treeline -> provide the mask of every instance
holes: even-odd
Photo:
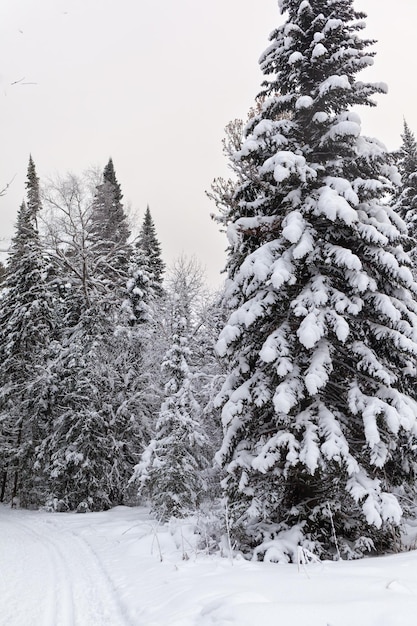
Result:
[[[41,191],[34,163],[30,157],[26,187],[26,200],[20,207],[3,285],[0,318],[0,470],[0,498],[25,507],[46,506],[61,510],[88,509],[93,511],[135,501],[139,485],[144,494],[172,493],[160,508],[165,517],[196,505],[205,490],[219,424],[213,426],[210,402],[220,371],[212,348],[219,323],[219,313],[213,298],[206,293],[203,274],[196,261],[180,257],[164,277],[165,267],[149,206],[146,211],[137,238],[132,240],[129,223],[124,209],[121,190],[111,158],[98,180],[93,174],[79,178],[72,175],[49,184]],[[145,450],[144,475],[130,486],[131,478]]]

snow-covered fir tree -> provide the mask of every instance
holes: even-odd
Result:
[[[103,183],[97,187],[97,192],[95,202],[93,206],[93,231],[102,246],[118,244],[124,246],[130,236],[130,232],[122,201],[123,197],[120,185],[117,179],[112,159],[110,158],[103,171]]]
[[[208,457],[209,443],[202,422],[202,409],[197,399],[194,388],[195,373],[191,365],[193,355],[190,346],[192,330],[190,303],[190,292],[187,288],[185,274],[176,275],[175,286],[171,294],[170,302],[172,306],[168,324],[171,331],[169,346],[163,359],[161,367],[164,384],[164,396],[156,423],[154,435],[135,470],[133,480],[139,483],[139,494],[149,498],[154,512],[162,519],[168,519],[172,516],[181,517],[195,510],[202,498],[206,488],[203,472],[208,467]]]
[[[129,322],[131,325],[140,324],[152,317],[151,310],[164,293],[162,286],[163,275],[165,267],[161,254],[161,247],[156,235],[156,230],[148,205],[138,237],[133,248],[128,269],[127,292],[127,298],[125,304],[125,309],[128,313]]]
[[[26,185],[27,203],[23,202],[18,213],[16,231],[12,244],[6,271],[0,316],[0,385],[1,389],[0,406],[0,454],[2,467],[1,500],[5,497],[18,498],[22,506],[36,505],[42,501],[43,491],[42,478],[35,465],[37,447],[49,431],[50,423],[52,385],[49,370],[49,349],[56,325],[55,303],[46,283],[47,261],[39,236],[37,225],[38,217],[41,206],[39,191],[39,181],[32,158],[30,158]]]
[[[97,186],[96,193],[92,206],[89,229],[90,249],[94,264],[94,272],[96,279],[100,276],[110,294],[119,288],[124,289],[131,250],[128,241],[130,234],[127,217],[122,202],[123,197],[120,186],[117,180],[112,159],[110,159],[103,172],[103,182]]]
[[[136,245],[138,249],[142,251],[142,261],[146,261],[146,270],[152,277],[152,281],[150,288],[158,295],[162,295],[163,291],[162,287],[163,277],[165,269],[165,264],[162,259],[161,246],[157,237],[155,224],[152,217],[149,206],[148,206],[145,213],[141,227]]]
[[[149,322],[151,317],[150,304],[154,299],[155,294],[152,287],[153,279],[153,275],[150,273],[145,254],[140,248],[135,247],[131,256],[128,271],[128,277],[126,285],[127,296],[123,306],[128,325],[133,326]]]
[[[227,298],[233,311],[218,341],[218,350],[227,362],[229,373],[218,400],[223,415],[224,439],[217,458],[227,471],[224,487],[228,500],[232,538],[245,554],[273,561],[297,559],[297,545],[331,558],[340,550],[345,557],[359,556],[368,550],[391,550],[416,480],[416,414],[415,389],[416,329],[416,289],[402,245],[406,226],[385,201],[398,174],[380,141],[362,136],[359,115],[351,109],[359,105],[374,106],[373,94],[385,92],[385,85],[357,81],[356,74],[372,63],[371,41],[361,38],[365,15],[354,10],[352,0],[279,0],[279,6],[287,21],[271,33],[270,44],[260,61],[265,78],[260,109],[247,123],[241,145],[230,157],[237,181],[217,195],[222,226],[227,227],[229,242]]]
[[[91,510],[100,510],[126,502],[129,479],[142,451],[149,440],[149,416],[146,408],[149,403],[144,396],[143,388],[141,354],[134,351],[129,341],[125,341],[116,334],[105,312],[98,306],[86,309],[82,314],[77,325],[66,330],[62,342],[62,348],[53,365],[53,372],[57,381],[56,402],[53,427],[41,447],[38,455],[45,470],[50,500],[56,499],[71,510],[85,505]]]
[[[38,216],[41,208],[40,191],[39,179],[37,175],[35,165],[32,156],[30,155],[29,159],[27,176],[27,180],[25,184],[27,196],[26,200],[27,210],[30,217],[36,229],[38,230]]]
[[[397,163],[401,178],[400,192],[395,207],[407,225],[409,238],[408,245],[413,262],[414,272],[416,277],[417,273],[416,267],[417,259],[416,247],[417,245],[417,145],[415,137],[405,120],[404,122],[404,130],[402,136],[402,144],[398,154],[398,159]]]
[[[125,501],[129,477],[149,439],[149,417],[156,400],[145,396],[145,390],[152,390],[144,361],[143,343],[126,328],[123,307],[126,296],[128,232],[120,205],[121,190],[106,168],[104,173],[105,183],[99,185],[92,201],[85,181],[70,178],[49,193],[50,202],[59,216],[58,224],[61,234],[54,237],[56,273],[61,278],[63,315],[62,346],[51,367],[56,381],[56,405],[53,417],[53,428],[39,450],[39,462],[45,468],[49,497],[60,501],[60,506],[74,509],[80,505],[97,510]],[[108,205],[99,203],[98,198],[113,199]],[[99,238],[99,226],[102,230],[103,239]],[[97,221],[99,213],[103,219]]]

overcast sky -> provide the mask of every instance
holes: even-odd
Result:
[[[275,0],[70,0],[0,0],[0,188],[13,179],[6,196],[0,199],[0,237],[7,241],[13,231],[17,209],[23,197],[28,157],[32,153],[40,179],[67,172],[80,173],[91,165],[103,168],[111,155],[124,196],[141,220],[148,202],[167,263],[182,253],[196,256],[207,270],[210,285],[220,284],[227,242],[209,216],[216,209],[204,195],[214,177],[228,173],[221,147],[224,126],[232,119],[246,116],[262,80],[257,60],[267,45],[269,34],[282,20]],[[364,133],[378,138],[391,149],[399,147],[404,115],[413,131],[417,133],[417,95],[415,37],[417,18],[417,0],[356,0],[355,8],[368,13],[366,36],[378,39],[374,68],[362,74],[362,79],[387,82],[390,94],[380,97],[378,108],[360,111]]]

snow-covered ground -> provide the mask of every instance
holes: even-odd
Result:
[[[417,552],[413,551],[396,555],[351,562],[324,562],[305,565],[279,565],[248,562],[242,559],[233,560],[205,554],[194,549],[190,524],[157,526],[144,509],[119,507],[107,512],[81,514],[20,511],[1,506],[0,511],[0,624],[6,626],[91,626],[102,625],[125,626],[415,626],[417,622]]]

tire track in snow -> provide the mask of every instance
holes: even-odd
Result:
[[[86,541],[74,533],[54,524],[52,520],[31,518],[31,526],[19,520],[13,519],[14,527],[20,529],[23,542],[34,541],[46,557],[46,562],[42,562],[43,573],[46,566],[45,595],[40,599],[42,614],[41,621],[35,622],[44,626],[127,626],[129,623],[119,604],[114,586],[98,557]],[[23,626],[29,622],[9,621],[7,626]]]

